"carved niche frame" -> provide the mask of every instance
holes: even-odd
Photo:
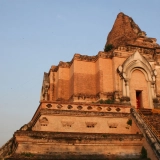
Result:
[[[153,108],[153,99],[157,98],[156,97],[156,92],[155,88],[156,82],[156,77],[157,73],[156,70],[152,69],[151,65],[150,64],[146,59],[146,58],[141,55],[137,50],[135,53],[134,53],[125,60],[122,65],[120,65],[117,69],[117,71],[120,77],[121,77],[122,85],[122,98],[128,98],[130,101],[130,85],[129,85],[132,73],[136,70],[137,70],[141,71],[144,75],[147,82],[148,88],[148,92],[149,104],[150,108]]]

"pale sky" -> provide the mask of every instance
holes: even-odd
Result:
[[[0,0],[0,81],[0,147],[11,138],[15,131],[19,129],[23,125],[30,121],[39,104],[40,93],[43,77],[43,73],[49,71],[51,65],[57,65],[61,61],[70,61],[75,53],[79,53],[85,55],[96,55],[98,52],[103,50],[107,36],[112,27],[118,13],[122,12],[133,18],[133,19],[139,26],[141,30],[146,31],[148,37],[152,37],[157,38],[157,42],[160,43],[160,8],[160,0],[99,0]]]

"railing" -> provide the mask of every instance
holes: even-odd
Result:
[[[149,144],[154,152],[157,158],[158,159],[160,160],[160,136],[158,132],[148,120],[147,120],[145,115],[142,114],[140,110],[132,108],[133,110],[132,109],[132,113],[134,120],[138,121],[137,122],[137,126],[138,125],[145,138],[148,139]]]
[[[137,111],[143,120],[149,128],[154,134],[157,138],[160,142],[160,134],[157,130],[148,120],[144,114],[143,116],[143,113],[139,110],[137,110]]]

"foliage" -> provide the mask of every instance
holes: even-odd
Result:
[[[147,150],[143,147],[142,146],[141,153],[141,158],[147,158]]]
[[[127,101],[130,101],[130,97],[121,97],[120,100],[121,102],[125,101],[129,102]]]
[[[109,99],[105,100],[102,99],[100,100],[96,103],[105,104],[110,104],[114,103],[113,100]]]
[[[132,126],[132,119],[128,119],[127,124],[131,126]]]
[[[33,157],[34,155],[32,153],[28,152],[25,152],[21,153],[22,156],[27,157]]]
[[[113,45],[111,44],[106,44],[104,48],[104,51],[107,52],[113,49]]]

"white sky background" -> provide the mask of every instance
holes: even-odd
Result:
[[[160,43],[160,8],[160,1],[158,0],[106,0],[0,0],[0,147],[11,138],[15,131],[19,129],[23,125],[30,121],[39,104],[40,93],[43,77],[43,72],[48,72],[51,65],[57,65],[61,61],[70,61],[75,53],[78,53],[86,55],[96,55],[98,51],[103,50],[107,36],[112,27],[118,13],[122,12],[133,18],[142,30],[147,32],[147,36],[157,38],[157,42]]]

